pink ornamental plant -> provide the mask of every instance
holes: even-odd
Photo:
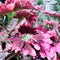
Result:
[[[54,13],[50,12],[44,11],[41,5],[35,6],[34,5],[34,0],[6,0],[4,4],[0,2],[0,8],[1,6],[0,11],[0,16],[1,14],[0,19],[2,20],[1,23],[2,23],[1,25],[2,29],[0,33],[1,46],[1,50],[4,51],[5,51],[10,54],[7,55],[7,57],[5,56],[7,60],[12,58],[10,56],[11,53],[12,57],[16,57],[17,59],[17,57],[21,59],[25,58],[24,57],[24,56],[28,56],[26,57],[30,56],[30,60],[32,56],[33,60],[35,60],[39,58],[45,60],[43,59],[50,60],[58,60],[58,58],[57,58],[60,53],[60,37],[58,33],[58,31],[56,31],[53,27],[52,29],[48,28],[47,28],[43,25],[41,24],[36,27],[32,24],[35,24],[36,20],[37,22],[39,18],[38,19],[38,15],[37,11],[42,11],[40,12],[48,15],[55,16],[53,17],[57,16],[59,17],[58,13],[56,16],[56,12],[52,12]],[[51,24],[54,28],[54,23],[56,27],[59,27],[59,23],[57,21],[57,23],[54,21],[43,21],[41,22],[46,23],[46,27],[48,25],[50,26]],[[18,20],[19,21],[15,23],[17,23],[12,30],[12,27],[10,32],[8,28],[8,26],[10,24],[7,24],[11,22],[11,27],[12,25],[12,20],[13,22],[14,25],[14,22],[17,20],[15,20],[13,21],[13,20],[14,18]],[[13,18],[11,19],[8,18]],[[4,25],[5,24],[7,25]]]

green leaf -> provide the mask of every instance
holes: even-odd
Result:
[[[7,14],[9,20],[12,20],[13,16],[14,18],[15,12],[13,11]]]
[[[28,41],[32,36],[29,34],[28,34],[22,38],[24,41]]]
[[[35,0],[35,5],[38,5],[43,4],[43,0]]]
[[[58,5],[59,3],[60,5],[60,0],[56,0]]]
[[[47,16],[44,14],[42,14],[40,18],[44,20],[47,20]]]

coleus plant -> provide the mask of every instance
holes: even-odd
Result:
[[[48,12],[43,10],[42,5],[34,6],[34,0],[6,0],[4,4],[0,2],[0,27],[1,25],[0,30],[0,40],[1,44],[0,45],[1,45],[0,49],[1,51],[5,51],[4,60],[6,56],[6,60],[11,60],[12,57],[16,57],[17,60],[22,60],[20,59],[27,60],[22,56],[30,56],[30,59],[33,60],[31,59],[36,60],[38,59],[43,60],[57,60],[59,59],[60,49],[60,37],[59,32],[60,26],[59,22],[56,22],[51,20],[47,21],[49,20],[44,20],[40,21],[41,23],[39,26],[36,22],[37,21],[40,19],[41,14],[45,14],[50,15],[56,17],[56,16],[59,17],[59,15],[53,12],[53,13]],[[37,13],[38,11],[39,13],[39,14]],[[35,25],[37,24],[37,26]]]

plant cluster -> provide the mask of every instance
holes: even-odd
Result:
[[[0,43],[1,41],[0,45],[0,49],[1,51],[5,51],[5,54],[6,60],[11,60],[11,58],[16,57],[17,60],[29,60],[28,58],[31,58],[29,59],[32,60],[38,60],[36,59],[45,60],[60,60],[59,58],[60,56],[59,57],[60,53],[60,22],[56,21],[54,21],[58,18],[59,20],[60,16],[60,13],[58,13],[51,11],[45,11],[42,6],[43,5],[36,5],[35,7],[34,2],[34,0],[6,0],[5,3],[1,3],[0,1]],[[45,15],[48,20],[43,19],[42,13],[43,15],[44,13],[44,17],[45,17]],[[54,17],[56,19],[54,20],[50,20],[50,17]],[[27,58],[25,57],[29,57]]]

